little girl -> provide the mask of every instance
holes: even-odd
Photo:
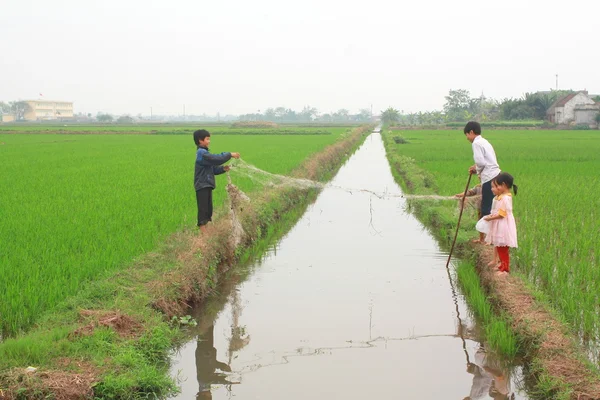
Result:
[[[491,222],[489,232],[486,237],[486,241],[495,246],[495,250],[500,260],[498,268],[501,274],[510,272],[510,264],[509,247],[518,248],[516,225],[513,212],[511,188],[516,196],[518,187],[512,183],[514,179],[509,173],[501,172],[492,182],[496,198],[495,211],[484,219]]]

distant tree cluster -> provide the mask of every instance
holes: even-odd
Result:
[[[484,121],[503,120],[542,120],[546,118],[546,112],[556,100],[568,94],[573,93],[573,91],[552,90],[548,91],[532,93],[526,93],[520,98],[507,98],[500,100],[487,99],[483,95],[478,98],[472,98],[467,90],[450,90],[449,94],[445,98],[444,112],[447,117],[448,121],[464,121],[472,119],[476,119]]]
[[[314,107],[306,106],[301,111],[297,111],[283,107],[269,108],[262,113],[260,111],[256,113],[240,115],[239,118],[240,121],[268,121],[284,123],[319,122],[367,122],[371,120],[371,112],[367,109],[361,109],[358,114],[352,114],[346,109],[341,109],[335,112],[322,114]]]
[[[96,117],[96,120],[99,122],[105,123],[109,123],[113,121],[113,116],[109,114],[103,114],[99,113]]]
[[[23,120],[26,112],[30,107],[26,102],[22,101],[12,101],[7,103],[5,102],[0,102],[0,115],[6,114],[10,114],[14,115],[16,120]]]
[[[554,90],[532,93],[526,93],[520,98],[506,98],[502,100],[487,99],[483,94],[479,97],[471,97],[469,90],[460,89],[450,90],[445,99],[445,103],[442,111],[434,111],[411,113],[405,114],[391,107],[381,112],[382,122],[389,124],[416,125],[434,125],[452,122],[462,122],[470,120],[489,121],[545,120],[547,111],[557,99],[574,92],[570,90]],[[599,95],[595,101],[600,101]]]

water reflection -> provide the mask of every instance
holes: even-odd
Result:
[[[229,303],[232,322],[231,323],[230,335],[227,339],[229,344],[227,354],[228,358],[226,362],[219,360],[214,341],[214,314],[203,315],[200,320],[195,356],[198,386],[199,388],[196,399],[212,399],[211,389],[212,385],[224,385],[230,388],[231,385],[238,384],[233,377],[231,365],[234,358],[234,354],[244,348],[250,341],[250,336],[247,334],[245,326],[240,326],[239,321],[242,311],[242,307],[239,292],[234,289],[231,292],[231,299]],[[217,300],[217,304],[222,303]]]
[[[214,345],[214,325],[210,325],[206,331],[198,335],[196,353],[195,351],[197,377],[199,388],[197,399],[212,399],[211,388],[211,384],[222,384],[226,385],[233,384],[227,378],[226,372],[231,372],[231,368],[229,364],[217,360],[217,351]]]
[[[511,392],[510,383],[510,375],[494,358],[489,356],[482,344],[476,351],[473,362],[468,363],[467,368],[467,372],[473,375],[472,387],[469,396],[464,399],[474,400],[491,398],[497,400],[505,400],[514,399],[515,395]]]
[[[195,358],[197,375],[198,391],[195,399],[213,399],[212,391],[224,389],[230,398],[233,393],[233,385],[239,385],[241,377],[267,368],[290,364],[293,359],[326,356],[335,357],[337,352],[384,347],[392,347],[392,343],[409,342],[447,338],[460,339],[464,355],[463,367],[472,378],[469,394],[463,400],[491,399],[504,400],[524,399],[523,393],[516,395],[511,386],[511,369],[505,365],[501,359],[486,351],[486,344],[478,341],[479,333],[477,327],[459,318],[456,327],[456,332],[451,334],[411,335],[404,337],[379,337],[371,338],[367,341],[348,341],[345,345],[339,346],[312,348],[308,347],[299,347],[288,352],[270,351],[269,362],[264,355],[255,354],[253,362],[241,362],[234,366],[237,354],[249,344],[251,339],[246,326],[239,324],[243,309],[239,291],[234,288],[227,298],[227,303],[220,302],[225,312],[216,319],[221,320],[225,318],[230,320],[229,332],[221,334],[221,348],[226,350],[226,359],[219,358],[215,343],[215,315],[206,314],[199,322],[200,330],[197,337]],[[215,398],[225,398],[221,395]]]

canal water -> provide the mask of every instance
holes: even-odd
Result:
[[[447,254],[441,251],[434,238],[406,208],[401,190],[392,177],[380,134],[374,131],[340,170],[329,187],[324,189],[299,221],[279,243],[254,265],[245,280],[226,285],[219,296],[194,314],[198,322],[190,341],[174,353],[171,374],[178,379],[181,389],[176,399],[250,399],[273,400],[366,399],[527,399],[521,387],[520,368],[507,368],[502,361],[488,351],[451,274],[445,267]]]

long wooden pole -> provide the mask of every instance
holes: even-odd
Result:
[[[465,189],[461,203],[460,212],[457,225],[456,230],[450,251],[447,261],[446,266],[446,268],[448,268],[451,258],[455,245],[463,213],[465,201],[466,199],[466,195],[469,188],[472,175],[473,174],[469,174],[468,180]]]

